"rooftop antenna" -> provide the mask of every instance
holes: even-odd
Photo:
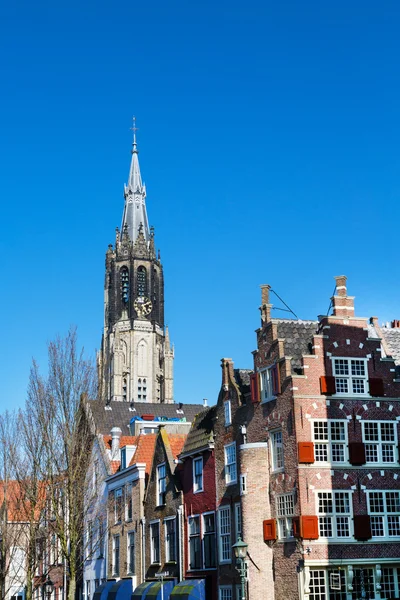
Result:
[[[275,291],[271,288],[270,287],[270,291],[275,294],[275,295],[286,307],[286,309],[281,308],[277,307],[273,307],[273,309],[278,310],[279,310],[293,314],[296,319],[298,319],[298,317],[294,312]]]

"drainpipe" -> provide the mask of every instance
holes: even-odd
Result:
[[[182,533],[182,525],[183,521],[182,517],[183,511],[183,506],[179,506],[177,512],[178,524],[177,531],[178,529],[179,541],[178,545],[179,551],[179,582],[183,581],[183,545],[184,541]]]
[[[141,520],[142,534],[142,544],[141,551],[142,557],[141,555],[142,571],[142,582],[145,582],[145,576],[146,572],[145,563],[145,542],[146,544],[145,526],[146,520],[144,516]]]

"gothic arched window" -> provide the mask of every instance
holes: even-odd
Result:
[[[145,267],[141,266],[140,266],[137,271],[137,296],[140,297],[147,296],[147,273]]]
[[[126,267],[122,267],[120,271],[121,296],[122,300],[124,304],[128,303],[129,297],[129,272],[127,268]]]

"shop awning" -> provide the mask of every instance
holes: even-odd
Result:
[[[193,580],[186,580],[181,582],[174,587],[170,596],[170,600],[205,600],[205,579],[195,579]]]
[[[154,581],[150,581],[152,582],[145,582],[136,587],[132,594],[131,600],[144,600],[150,590],[153,586],[157,585],[158,582]]]
[[[96,588],[93,596],[93,600],[107,600],[109,590],[110,590],[115,583],[115,580],[111,581],[108,581],[100,585]]]
[[[169,600],[172,591],[175,585],[176,580],[167,580],[169,581],[157,582],[149,589],[145,600]]]
[[[123,579],[116,582],[115,581],[108,593],[108,600],[131,600],[132,590],[132,579],[130,578],[128,579]]]

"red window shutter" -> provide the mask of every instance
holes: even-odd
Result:
[[[320,386],[321,394],[330,395],[332,395],[336,393],[335,377],[331,376],[321,376],[320,379]]]
[[[384,388],[383,379],[379,378],[373,378],[369,379],[369,392],[371,396],[383,397],[384,393]]]
[[[298,442],[298,463],[314,463],[314,446],[313,442]]]
[[[272,369],[273,389],[273,394],[276,395],[280,393],[281,392],[280,377],[280,370],[278,364],[275,364]]]
[[[370,515],[354,515],[354,536],[357,540],[361,541],[365,541],[371,539],[372,535],[371,528]]]
[[[269,541],[276,540],[277,538],[277,533],[276,520],[274,519],[263,520],[263,532],[264,542]]]
[[[365,446],[363,442],[350,442],[349,445],[349,460],[352,465],[356,466],[365,465],[366,459]]]
[[[293,531],[293,535],[295,538],[299,538],[301,537],[300,532],[300,517],[293,517],[292,522]]]
[[[312,516],[306,515],[300,517],[300,529],[301,537],[305,539],[318,539],[319,535],[318,518],[317,516]]]
[[[318,539],[319,537],[318,516],[302,515],[304,516],[294,517],[292,520],[293,532],[293,536],[297,538],[310,539]]]
[[[251,399],[251,403],[256,403],[260,402],[259,378],[259,373],[253,373],[250,377]]]

